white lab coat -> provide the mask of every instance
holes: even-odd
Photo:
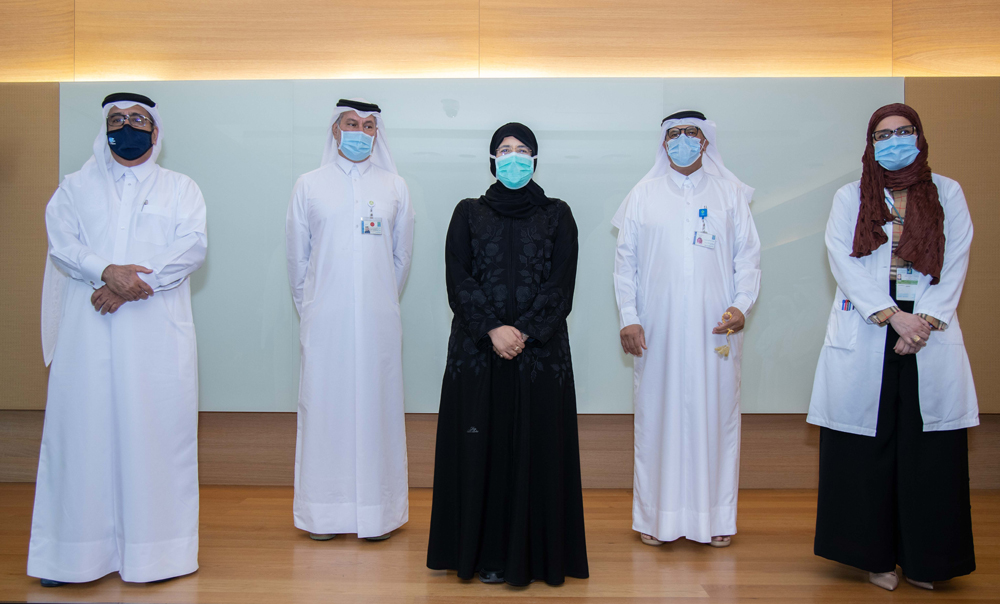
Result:
[[[758,235],[740,185],[699,170],[690,177],[692,188],[684,189],[684,176],[671,169],[667,175],[642,181],[630,192],[620,225],[614,279],[622,327],[638,323],[643,327],[648,348],[634,363],[635,451],[633,529],[668,542],[682,537],[706,543],[714,536],[735,534],[740,446],[740,363],[743,333],[731,335],[732,351],[725,359],[713,349],[726,343],[726,336],[710,334],[728,307],[733,306],[747,314],[758,296],[760,280]],[[707,206],[706,230],[718,238],[714,250],[693,245],[694,233],[703,227],[698,210]]]
[[[838,284],[816,373],[807,422],[852,434],[875,436],[887,329],[870,322],[869,316],[896,304],[889,295],[892,230],[891,222],[883,226],[889,241],[864,258],[850,257],[860,205],[860,180],[844,186],[836,193],[826,231],[826,242],[831,269]],[[919,402],[925,431],[953,430],[979,425],[978,404],[970,365],[956,311],[967,272],[973,227],[962,188],[955,180],[933,174],[944,211],[945,255],[939,284],[931,286],[929,275],[920,275],[914,310],[946,322],[947,330],[932,332],[925,348],[917,353]],[[841,310],[848,299],[853,306],[853,310]]]
[[[408,521],[408,492],[402,372],[402,336],[399,296],[410,267],[414,217],[404,179],[367,161],[356,165],[341,157],[301,177],[295,186],[286,221],[288,270],[294,301],[300,316],[301,365],[295,473],[294,526],[316,534],[356,533],[360,537],[380,537]],[[383,220],[383,235],[361,234],[361,219],[372,215]]]
[[[133,170],[136,178],[119,196],[111,179],[105,142],[99,136],[94,155],[80,171],[66,176],[46,207],[51,279],[61,284],[48,292],[61,291],[60,319],[51,368],[28,556],[28,575],[66,582],[88,582],[117,571],[126,582],[149,582],[197,571],[199,504],[197,453],[198,391],[196,343],[188,276],[203,264],[207,246],[205,204],[200,190],[190,178],[155,165],[153,158]],[[101,275],[107,264],[139,264],[155,271],[143,277],[156,291],[148,300],[125,303],[115,314],[99,315],[89,302],[94,290],[102,286]]]

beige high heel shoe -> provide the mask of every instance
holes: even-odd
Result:
[[[898,585],[899,578],[895,571],[882,573],[875,573],[869,572],[869,580],[871,583],[889,591],[895,590]]]
[[[934,586],[933,582],[926,582],[914,580],[904,576],[907,582],[917,587],[927,590],[933,590]]]

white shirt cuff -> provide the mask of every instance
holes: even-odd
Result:
[[[735,299],[731,305],[741,311],[741,312],[745,317],[748,313],[753,301],[748,294],[741,292],[735,296]]]
[[[634,324],[640,324],[640,321],[634,309],[623,309],[620,314],[621,329]]]
[[[111,263],[107,261],[95,254],[89,254],[81,263],[81,273],[85,282],[95,289],[99,289],[105,285],[102,279],[103,272]]]
[[[154,289],[158,288],[160,285],[155,273],[150,273],[136,272],[137,276]]]

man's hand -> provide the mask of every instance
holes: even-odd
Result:
[[[137,273],[151,274],[153,270],[137,265],[109,265],[104,271],[101,278],[112,292],[127,301],[145,300],[154,295],[154,289],[140,278]]]
[[[638,324],[633,324],[625,327],[620,332],[621,345],[625,353],[639,357],[643,357],[643,350],[647,350],[643,327]]]
[[[91,302],[94,307],[95,311],[99,312],[103,315],[116,312],[127,300],[114,293],[105,285],[94,292],[91,298]]]
[[[744,328],[745,320],[744,314],[738,309],[734,307],[729,307],[723,315],[722,319],[712,331],[712,334],[718,334],[725,335],[730,329],[735,333],[739,332]]]
[[[889,323],[899,335],[901,340],[908,346],[916,346],[918,350],[926,345],[931,332],[931,325],[922,318],[912,314],[900,311],[892,315],[889,319]],[[908,353],[898,353],[900,354],[911,354],[917,352],[915,351]]]
[[[492,341],[494,350],[497,354],[506,360],[510,360],[522,352],[524,348],[524,340],[520,331],[512,326],[505,325],[493,329],[488,333]]]

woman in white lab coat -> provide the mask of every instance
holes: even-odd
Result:
[[[927,164],[928,148],[918,114],[905,104],[891,104],[877,110],[870,120],[861,180],[842,187],[835,196],[826,232],[829,263],[838,285],[815,378],[808,421],[820,426],[820,475],[815,554],[868,571],[871,582],[890,591],[898,585],[897,564],[911,584],[933,590],[932,583],[971,573],[975,568],[970,511],[967,428],[978,425],[978,408],[973,379],[956,311],[966,275],[973,229],[963,192],[957,182],[931,172]]]

